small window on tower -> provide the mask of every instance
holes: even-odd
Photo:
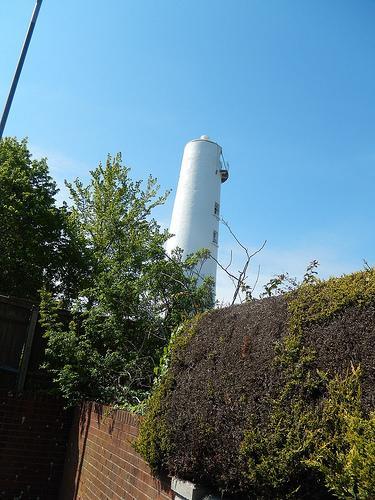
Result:
[[[214,213],[218,218],[220,211],[220,207],[219,203],[215,202],[214,209]]]
[[[213,243],[218,244],[218,233],[215,229],[213,232]]]

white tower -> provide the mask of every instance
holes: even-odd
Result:
[[[166,251],[170,254],[175,247],[183,248],[185,256],[203,248],[210,250],[212,256],[217,259],[218,249],[219,220],[220,210],[220,194],[221,184],[228,179],[228,169],[221,163],[222,149],[217,143],[209,140],[208,136],[203,135],[198,139],[191,141],[185,146],[169,232],[174,235],[169,239],[166,246]],[[216,280],[216,262],[212,259],[207,259],[201,271],[201,276],[211,276]]]

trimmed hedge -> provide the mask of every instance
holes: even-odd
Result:
[[[213,311],[181,329],[170,350],[170,365],[149,401],[145,417],[136,446],[155,471],[162,471],[209,486],[235,498],[375,498],[375,312],[375,269],[305,285],[293,292],[279,297],[254,301],[243,305]]]

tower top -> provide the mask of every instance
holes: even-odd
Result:
[[[204,143],[210,143],[216,145],[220,150],[221,153],[222,149],[220,145],[208,136],[209,135],[203,134],[205,135],[202,135],[198,138],[190,140],[187,144],[186,146],[193,142]]]

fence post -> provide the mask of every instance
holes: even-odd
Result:
[[[17,391],[20,392],[24,389],[24,387],[28,366],[33,342],[35,330],[38,317],[39,311],[38,307],[34,305],[31,310],[31,314],[30,321],[28,327],[28,331],[20,366],[18,379],[17,384]]]

